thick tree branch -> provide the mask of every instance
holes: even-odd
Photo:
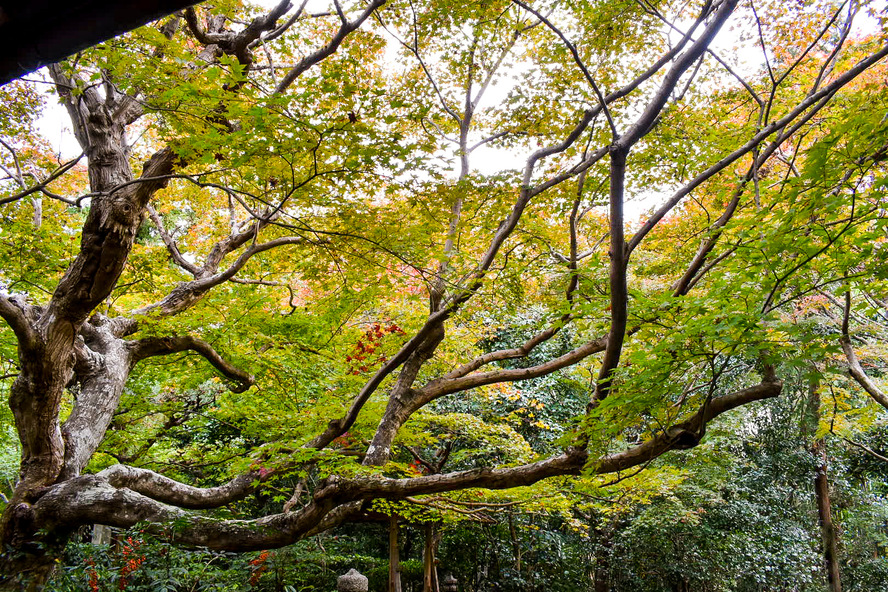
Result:
[[[611,321],[607,337],[607,344],[600,368],[594,396],[589,405],[599,402],[608,396],[614,372],[619,364],[628,321],[628,291],[627,270],[628,254],[626,250],[623,209],[624,205],[625,176],[628,150],[615,144],[611,151],[610,158],[609,235],[610,239],[609,258],[610,315]]]
[[[574,450],[548,459],[516,467],[497,469],[478,469],[404,479],[330,479],[315,492],[313,501],[300,511],[274,515],[251,521],[212,520],[189,514],[160,502],[164,500],[186,507],[205,508],[218,506],[243,496],[257,477],[251,473],[237,478],[223,486],[202,490],[183,485],[151,472],[118,465],[93,476],[80,477],[51,488],[34,507],[38,523],[60,522],[72,525],[92,522],[127,527],[143,520],[164,523],[177,521],[176,539],[181,542],[202,544],[215,549],[242,550],[267,548],[289,544],[305,536],[334,509],[355,502],[380,498],[403,499],[409,496],[434,494],[470,488],[503,489],[530,485],[550,477],[579,474],[588,461],[585,451]],[[648,462],[670,450],[691,448],[699,443],[707,422],[727,411],[752,402],[778,396],[782,384],[773,378],[758,385],[712,399],[690,418],[675,425],[634,448],[606,456],[592,463],[593,473],[604,474],[624,471]]]
[[[724,23],[733,12],[739,0],[723,0],[712,17],[711,21],[706,27],[699,38],[681,55],[677,59],[666,75],[660,87],[639,118],[617,141],[618,145],[627,149],[634,144],[650,130],[669,98],[681,77],[686,71],[706,50],[713,39]]]
[[[340,514],[348,515],[358,508],[357,502],[375,499],[404,499],[410,496],[433,494],[470,488],[503,489],[530,485],[550,477],[580,474],[589,461],[585,451],[575,449],[551,458],[515,467],[492,469],[487,468],[403,479],[376,478],[368,479],[329,479],[314,493],[313,500],[299,511],[273,515],[254,520],[216,520],[190,514],[138,492],[143,491],[167,500],[199,507],[217,507],[223,499],[234,499],[249,487],[246,474],[223,486],[203,491],[172,482],[156,474],[126,467],[113,467],[100,474],[75,478],[50,488],[30,510],[35,528],[55,523],[70,525],[95,523],[128,527],[145,520],[156,523],[158,528],[175,522],[174,539],[181,544],[196,544],[216,549],[239,551],[274,548],[290,544],[317,531],[320,524],[334,525],[342,521],[333,518]],[[698,444],[708,421],[725,412],[750,402],[778,396],[782,384],[771,376],[759,385],[712,399],[691,417],[631,449],[604,457],[591,465],[596,474],[620,472],[646,463],[670,450],[690,448]]]
[[[194,351],[202,356],[222,374],[237,385],[229,388],[236,393],[246,392],[256,381],[253,376],[233,366],[223,359],[206,341],[190,336],[174,336],[172,337],[150,337],[127,343],[130,354],[130,358],[133,365],[149,357],[166,355],[188,351]]]
[[[755,401],[777,397],[782,389],[782,382],[773,376],[767,377],[761,384],[712,399],[690,418],[668,428],[663,432],[637,446],[625,451],[605,456],[596,463],[595,472],[601,474],[623,471],[648,462],[660,456],[668,450],[692,448],[697,445],[705,432],[706,424],[720,414]]]
[[[208,488],[200,488],[187,485],[146,469],[131,467],[119,464],[100,471],[97,476],[106,479],[109,484],[116,488],[127,488],[161,503],[189,509],[206,509],[217,508],[242,499],[257,489],[256,485],[271,476],[271,471],[256,471],[243,474],[220,486]]]
[[[189,7],[185,9],[185,19],[188,26],[189,30],[194,36],[196,40],[205,45],[218,45],[230,41],[231,36],[224,33],[211,32],[207,31],[201,23],[194,7]]]
[[[310,504],[298,512],[277,514],[254,520],[223,520],[191,514],[179,508],[159,502],[130,489],[113,487],[107,480],[96,475],[88,475],[69,480],[48,490],[32,508],[21,508],[21,512],[29,514],[29,521],[36,525],[55,525],[102,524],[124,528],[130,527],[140,522],[150,522],[156,525],[151,529],[160,531],[165,527],[171,541],[177,544],[241,551],[277,548],[299,540],[317,526],[333,508],[335,502],[327,500]]]
[[[105,317],[94,317],[84,324],[76,339],[74,349],[75,356],[74,377],[80,387],[71,412],[60,428],[65,444],[64,462],[61,479],[73,477],[79,475],[101,442],[116,410],[131,368],[124,341],[114,335],[111,325]]]
[[[110,294],[122,272],[141,220],[141,214],[151,196],[167,184],[167,180],[162,178],[134,184],[103,199],[94,199],[82,233],[81,250],[59,283],[43,317],[45,323],[63,322],[78,325]],[[171,172],[178,158],[170,149],[164,149],[155,153],[143,168],[142,177],[147,178],[163,177]],[[100,190],[104,187],[92,187]]]
[[[33,347],[37,342],[37,335],[28,318],[28,313],[30,306],[25,302],[23,297],[21,297],[9,294],[4,291],[0,291],[0,318],[3,318],[13,331],[23,349],[27,350]]]
[[[265,35],[251,42],[248,47],[251,49],[259,45],[273,40],[277,38],[289,29],[292,25],[296,23],[303,14],[305,8],[308,3],[308,0],[303,0],[303,1],[295,13],[283,24],[279,26]]]

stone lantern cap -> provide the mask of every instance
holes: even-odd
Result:
[[[356,569],[352,568],[345,574],[337,578],[337,592],[368,592],[368,578],[358,572]]]

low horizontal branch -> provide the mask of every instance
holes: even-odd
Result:
[[[256,485],[269,477],[271,472],[252,471],[238,476],[222,486],[206,488],[190,486],[169,478],[150,470],[117,464],[98,473],[98,477],[105,479],[108,483],[117,488],[126,488],[146,496],[156,501],[186,509],[208,509],[221,507],[244,498],[256,489]]]
[[[176,543],[235,551],[259,550],[284,546],[317,532],[320,525],[335,525],[358,509],[362,503],[373,499],[404,499],[411,496],[433,494],[470,488],[505,489],[531,485],[546,478],[579,474],[588,466],[597,474],[614,473],[642,465],[670,450],[692,447],[699,443],[707,422],[724,412],[752,402],[778,396],[783,384],[771,375],[761,383],[708,401],[691,417],[629,450],[607,456],[590,465],[587,451],[575,448],[551,458],[515,467],[478,469],[403,479],[376,477],[353,479],[328,478],[314,494],[310,503],[296,512],[286,512],[252,520],[219,520],[189,513],[183,507],[212,507],[227,499],[232,501],[251,487],[258,475],[251,472],[217,488],[193,488],[146,470],[115,466],[96,475],[78,477],[52,487],[32,507],[21,510],[33,514],[33,522],[38,528],[53,524],[77,525],[95,523],[128,528],[140,522],[151,522],[154,530],[165,530]]]

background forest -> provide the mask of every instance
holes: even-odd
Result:
[[[9,404],[0,408],[0,589],[66,590],[334,590],[338,576],[355,567],[370,578],[371,590],[432,592],[451,574],[464,591],[764,592],[888,590],[888,395],[883,389],[888,322],[886,160],[888,156],[888,14],[881,1],[478,1],[416,0],[250,4],[223,0],[204,2],[0,87],[0,393]],[[63,155],[37,128],[63,109],[76,153]]]

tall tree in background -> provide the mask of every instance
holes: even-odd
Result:
[[[0,307],[15,358],[9,370],[9,404],[21,447],[20,475],[1,519],[6,586],[40,585],[74,528],[86,523],[127,527],[142,522],[182,544],[237,551],[279,547],[360,516],[376,500],[408,500],[470,488],[511,489],[556,476],[594,476],[642,469],[668,451],[696,447],[714,417],[781,392],[780,370],[831,360],[841,342],[796,314],[806,297],[865,289],[876,303],[884,301],[884,162],[888,140],[882,60],[888,53],[884,36],[854,37],[852,25],[867,3],[815,1],[810,8],[765,1],[741,10],[735,0],[686,3],[608,2],[569,7],[547,2],[374,2],[313,13],[284,1],[265,13],[227,1],[186,11],[48,68],[84,155],[88,186],[80,195],[61,185],[67,175],[84,175],[76,161],[54,165],[30,134],[31,110],[4,114],[4,286]],[[446,404],[470,391],[509,398],[519,383],[560,373],[587,382],[584,414],[559,426],[560,440],[544,454],[523,453],[493,468],[488,457],[461,458],[461,471],[419,476],[397,463],[398,446],[430,436],[423,426],[448,421]],[[238,427],[230,465],[209,488],[146,468],[168,432],[208,413]],[[198,511],[225,507],[284,477],[296,477],[295,493],[279,512],[240,521]],[[747,78],[711,43],[728,25],[762,51],[763,68]],[[491,175],[478,173],[472,156],[492,146],[516,165]],[[628,198],[656,195],[659,205],[634,226],[625,218]],[[483,347],[510,323],[531,337],[503,350]],[[187,353],[196,354],[226,380],[230,394],[221,392]],[[397,67],[386,63],[387,39],[402,49]],[[545,348],[567,333],[566,348]],[[32,92],[18,84],[3,92]]]

